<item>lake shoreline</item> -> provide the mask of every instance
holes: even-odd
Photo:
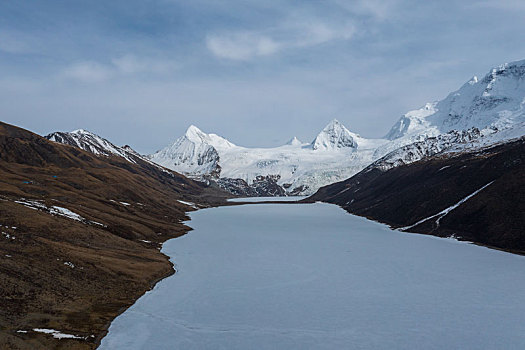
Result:
[[[114,317],[104,325],[105,326],[100,329],[104,332],[98,335],[95,339],[95,349],[99,348],[104,337],[106,337],[109,331],[111,325],[115,319],[125,312],[136,303],[136,301],[146,294],[148,292],[154,289],[157,284],[163,280],[175,274],[176,270],[174,269],[174,265],[169,256],[165,254],[160,251],[160,254],[162,254],[170,265],[170,270],[165,275],[155,279],[150,282],[150,288],[144,291],[137,297],[132,300],[131,304],[120,308]],[[170,240],[179,238],[185,235],[191,231],[191,228],[184,233],[176,237],[168,238],[163,242],[161,244],[161,248],[164,243]]]
[[[400,227],[394,226],[387,222],[375,218],[354,213],[348,210],[348,209],[341,205],[333,203],[320,201],[308,201],[308,197],[294,201],[280,201],[276,200],[274,201],[270,200],[258,201],[228,201],[228,205],[269,204],[312,204],[317,202],[335,205],[347,212],[349,214],[365,218],[371,221],[386,225],[393,230],[409,234],[416,234],[446,239],[453,239],[462,242],[468,243],[486,248],[522,256],[525,256],[525,252],[520,250],[507,249],[491,245],[464,239],[462,237],[442,236],[423,231],[407,231],[399,230]]]
[[[206,238],[208,234],[204,231],[202,229],[203,212],[208,211],[210,215],[214,216],[221,215],[233,215],[233,212],[229,212],[221,209],[227,209],[220,207],[209,209],[214,211],[203,210],[196,211],[192,213],[191,217],[191,221],[197,234],[195,235],[187,235],[182,236],[177,240],[171,240],[166,241],[167,245],[163,245],[162,253],[170,257],[173,261],[171,262],[176,262],[182,269],[182,275],[177,272],[175,275],[179,276],[175,279],[171,279],[165,278],[161,281],[162,283],[156,285],[154,289],[151,293],[147,293],[146,296],[138,300],[137,303],[132,306],[127,314],[128,315],[132,315],[132,317],[137,317],[144,312],[142,310],[138,313],[133,310],[141,310],[150,302],[156,298],[159,298],[159,295],[166,295],[166,287],[174,282],[179,286],[173,290],[177,290],[177,295],[180,294],[183,296],[178,296],[178,298],[184,297],[185,293],[187,293],[186,289],[193,290],[192,288],[198,288],[194,291],[199,291],[196,296],[192,294],[196,292],[191,293],[189,297],[191,299],[186,299],[185,303],[188,302],[192,305],[199,300],[199,296],[201,293],[210,294],[205,292],[207,288],[197,287],[199,285],[195,285],[192,287],[194,279],[195,276],[199,276],[201,274],[195,272],[193,265],[188,265],[188,262],[200,260],[199,256],[208,257],[207,253],[195,247],[190,249],[191,252],[193,252],[192,255],[185,255],[183,247],[192,242],[199,241],[205,241],[198,244],[205,244],[209,249],[215,253],[217,249],[222,250],[221,246],[217,246],[218,241],[210,240]],[[506,252],[503,256],[492,253],[490,253],[495,251],[488,248],[487,252],[481,251],[475,249],[473,250],[470,244],[457,244],[460,243],[466,243],[468,242],[445,239],[439,239],[434,241],[439,243],[433,243],[433,240],[429,241],[422,235],[394,235],[390,234],[396,231],[392,231],[385,225],[377,222],[373,222],[365,218],[353,215],[349,215],[346,211],[344,212],[340,212],[340,215],[335,212],[340,218],[342,214],[349,219],[343,219],[343,222],[355,222],[361,225],[373,227],[377,227],[382,232],[384,232],[379,235],[384,238],[380,239],[380,243],[373,248],[370,246],[371,252],[372,256],[383,244],[386,247],[390,245],[388,242],[384,242],[383,239],[390,241],[394,241],[398,240],[405,241],[408,243],[412,242],[411,244],[415,243],[420,244],[431,246],[438,246],[445,253],[449,253],[456,254],[455,251],[462,250],[466,250],[470,254],[493,256],[497,259],[503,260],[508,259]],[[204,313],[194,312],[193,311],[189,314],[185,313],[184,308],[181,310],[170,314],[180,315],[176,318],[181,318],[181,320],[185,320],[182,324],[187,324],[190,329],[193,329],[193,326],[189,326],[195,321],[191,321],[191,319],[197,316],[202,317],[205,319],[212,318],[213,320],[216,315],[221,315],[217,312],[214,312],[211,310]],[[272,203],[258,202],[254,204],[264,204],[269,206],[262,212],[272,212],[279,213],[285,209],[285,208],[289,208],[296,213],[296,217],[302,217],[307,218],[311,215],[307,213],[301,213],[305,210],[303,208],[297,207],[294,210],[292,206],[281,206],[284,204],[291,204],[284,202],[278,202],[278,206],[276,208]],[[344,240],[340,242],[338,237],[337,243],[334,248],[329,250],[330,252],[330,260],[333,255],[337,255],[343,253],[338,250],[340,246],[345,244],[345,239],[353,238],[351,237],[354,235],[345,233],[341,236],[337,236]],[[222,299],[224,297],[228,298],[229,293],[223,296],[219,285],[217,291],[218,295],[212,295],[208,296],[210,300],[215,300],[215,298],[221,298],[217,300],[223,300],[219,303],[225,303],[224,306],[234,307],[234,310],[237,302],[230,303]],[[112,330],[110,325],[108,336],[113,338],[115,334],[114,332],[118,332],[122,331],[122,325],[118,325],[123,321],[122,316],[127,317],[125,312],[114,321],[116,325]],[[244,207],[248,210],[247,212],[253,213],[259,211],[256,207],[256,205],[250,206],[244,206],[245,202],[241,205],[232,205],[234,206],[226,205],[233,208],[233,210],[238,212],[236,208],[240,209]],[[169,309],[170,305],[163,305],[162,309],[155,308],[155,312],[151,311],[147,311],[146,314],[155,314],[160,312],[159,319],[164,319],[164,317],[170,317],[168,314],[164,315],[165,311],[164,308]],[[223,268],[219,266],[215,266],[215,263],[213,263],[214,269],[219,269],[224,272],[220,274],[221,278],[225,278],[228,281],[228,275],[231,274],[231,267]],[[325,206],[333,207],[327,203],[319,203],[316,205],[322,205],[315,208],[310,208],[310,213],[314,213],[320,209],[327,210],[330,212],[334,212],[334,210],[326,207]],[[236,327],[232,325],[228,325],[228,316],[226,319],[220,322],[220,329],[229,329],[233,327],[234,331],[232,332],[245,332],[240,329],[236,330],[235,331]],[[187,328],[185,325],[183,329],[179,329],[175,324],[169,325],[172,323],[166,323],[163,321],[164,326],[160,327],[167,327],[167,331],[171,332],[178,331],[176,332],[182,331]],[[255,281],[263,280],[267,274],[265,273],[265,269],[268,269],[264,265],[258,264],[256,265],[259,266],[259,272],[258,277]],[[295,265],[292,260],[288,265],[293,268],[300,267],[300,265],[304,265],[304,258],[300,258],[297,262],[299,265]],[[260,235],[251,236],[257,241],[261,239],[269,239],[269,237],[263,237],[271,232],[267,230],[269,229],[265,229],[266,234],[262,236]],[[271,225],[267,227],[274,227],[273,225],[279,224],[280,217],[274,220],[266,221],[261,221]],[[280,242],[277,247],[281,246],[282,244],[286,245],[289,240],[289,238],[284,237],[279,239],[275,242]],[[319,239],[323,240],[319,242],[325,241],[326,237],[319,237],[318,233],[312,237],[309,233],[304,233],[308,237]],[[327,260],[323,258],[323,259],[316,258],[309,253],[306,255],[311,257],[305,261],[313,259],[318,262]],[[272,274],[267,276],[273,281],[270,285],[271,285],[276,283],[275,278],[279,281],[279,277]],[[141,329],[141,332],[145,334],[140,337],[148,337],[149,332],[154,332],[157,330],[147,330]],[[230,282],[223,282],[229,285],[228,289],[229,291],[232,287],[234,291],[238,287],[234,287],[237,282],[228,283]],[[229,254],[234,254],[235,257],[237,249],[235,248],[235,244],[234,246],[228,248]],[[248,292],[242,294],[241,300],[251,297],[251,295],[254,293]],[[259,337],[257,332],[252,335],[238,335],[242,338],[247,336],[248,338],[255,337]],[[301,288],[301,293],[308,293],[308,292],[312,286],[310,287]],[[306,276],[310,275],[310,270],[305,274],[305,278],[304,282],[299,283],[307,283],[308,279]],[[410,254],[418,254],[418,249],[413,250],[409,250]],[[207,335],[206,337],[213,337],[209,339],[215,339],[213,334],[215,334],[213,330],[213,332]],[[368,239],[368,234],[364,235],[360,234],[358,235],[361,236],[365,239],[365,243]],[[200,334],[198,331],[191,331],[185,336],[190,336],[196,332]],[[222,237],[216,237],[221,235],[217,232],[217,234],[214,234],[215,239],[224,238]],[[126,327],[137,327],[136,321],[132,324]],[[215,285],[215,281],[211,280],[207,282],[210,285]],[[230,222],[231,225],[236,220],[224,221],[224,219],[220,222]],[[233,281],[244,281],[244,277],[238,280],[237,276]],[[173,256],[173,247],[180,247],[175,249],[177,253]],[[266,265],[272,260],[267,258],[263,260],[266,261]],[[249,305],[256,306],[258,303],[249,302]],[[257,226],[257,223],[250,223],[250,227]],[[354,255],[358,253],[355,249],[351,249]],[[242,275],[240,276],[245,276],[243,271],[236,271]],[[195,215],[200,219],[196,222],[194,221]],[[241,249],[241,256],[245,256],[244,254],[244,249]],[[114,345],[116,343],[106,343],[105,346],[110,346],[110,344]],[[251,270],[249,262],[245,262],[249,264],[245,267]],[[284,248],[288,253],[293,253],[295,254],[293,250],[289,251]],[[338,279],[334,278],[330,279],[331,283]],[[448,243],[456,242],[451,246],[449,247]],[[221,257],[221,260],[217,260],[217,262],[222,263],[223,261]],[[263,249],[262,252],[265,252],[264,248],[257,248],[258,250]],[[201,329],[204,325],[197,327],[197,329]],[[281,297],[286,294],[278,293]],[[240,223],[235,222],[234,226],[236,226]],[[330,241],[334,242],[333,239],[328,239],[329,243]],[[206,306],[209,302],[203,301]],[[227,237],[224,237],[225,240],[229,242]],[[243,208],[240,212],[246,212]],[[471,264],[468,260],[465,264]],[[292,276],[298,276],[295,272]],[[418,296],[420,299],[424,293]],[[228,336],[229,333],[225,333],[224,336]],[[407,233],[398,231],[396,233]],[[297,246],[293,245],[295,246],[294,250],[297,250]],[[179,307],[176,303],[175,302],[174,306]],[[301,327],[294,327],[297,329],[301,329]],[[273,245],[272,240],[268,241]],[[251,277],[245,277],[250,280],[251,280]],[[346,224],[342,226],[342,228],[347,226]],[[303,233],[298,234],[303,237]],[[347,266],[349,264],[343,264],[343,266]],[[206,279],[206,274],[202,278]],[[303,203],[293,203],[296,204],[305,204]],[[280,234],[274,233],[273,235],[277,234],[278,237]],[[287,283],[283,285],[288,285],[290,283],[286,282]],[[211,225],[210,223],[206,223],[206,225]],[[326,243],[323,243],[319,246],[322,246]],[[447,244],[448,246],[443,246],[443,244]],[[337,211],[342,208],[338,207]],[[272,217],[264,214],[269,218]],[[186,317],[190,317],[186,321]],[[143,326],[147,326],[147,324],[143,324]],[[238,267],[233,268],[238,270]],[[335,338],[330,338],[334,341]],[[441,237],[431,236],[437,238]],[[223,242],[222,245],[227,244]],[[405,247],[410,247],[410,243],[409,245]],[[251,247],[247,250],[250,251]],[[192,256],[196,253],[195,257]],[[299,273],[300,276],[303,272]],[[272,337],[276,336],[275,333]],[[242,220],[248,220],[247,218]],[[513,253],[511,256],[515,256]],[[353,266],[350,263],[349,266]],[[316,268],[320,268],[317,265]],[[210,276],[216,276],[215,274]],[[391,277],[387,277],[387,281],[388,279]],[[303,281],[301,278],[299,281]],[[264,308],[260,310],[264,311]],[[263,283],[261,282],[255,282],[258,283]],[[177,321],[178,323],[182,321]],[[317,335],[322,337],[322,335]],[[215,211],[216,210],[221,210],[219,211]],[[381,281],[381,278],[378,280]],[[276,221],[275,223],[272,221]],[[302,261],[303,263],[299,263]],[[454,271],[455,269],[450,271]],[[336,290],[340,290],[339,288]],[[255,320],[259,318],[253,319]],[[236,348],[235,346],[232,348]],[[227,230],[227,228],[224,229]],[[368,259],[368,257],[365,258]],[[228,262],[228,260],[225,261]],[[279,267],[282,268],[282,266]],[[257,293],[254,294],[257,295]],[[104,344],[104,342],[101,343]]]

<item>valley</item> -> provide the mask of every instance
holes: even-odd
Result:
[[[70,1],[19,0],[0,3],[0,350],[288,350],[525,349],[525,35],[525,7],[521,1],[432,1],[386,0],[260,1],[228,0],[168,1],[164,0]]]
[[[471,80],[444,99],[405,114],[382,139],[366,139],[333,119],[309,144],[295,138],[276,148],[250,148],[239,146],[215,134],[208,134],[192,125],[176,142],[153,154],[143,155],[128,146],[120,146],[83,128],[70,132],[54,132],[43,137],[10,124],[0,123],[0,205],[1,293],[4,303],[0,315],[0,342],[13,349],[45,349],[49,348],[92,349],[110,344],[150,344],[154,338],[164,342],[167,334],[157,334],[148,327],[153,310],[145,313],[147,319],[138,319],[135,309],[159,293],[194,293],[206,287],[207,280],[193,279],[198,274],[251,283],[193,299],[188,306],[202,316],[198,303],[220,307],[215,298],[221,294],[228,301],[228,293],[249,295],[260,299],[245,299],[245,304],[262,304],[258,320],[239,310],[214,309],[213,315],[229,315],[231,323],[221,329],[213,319],[173,319],[167,314],[161,318],[173,325],[162,331],[180,332],[183,340],[178,346],[205,346],[222,341],[240,349],[248,345],[241,339],[273,339],[267,344],[303,344],[297,339],[307,337],[317,347],[355,342],[368,347],[368,338],[355,338],[355,329],[367,333],[357,323],[345,325],[344,316],[327,317],[322,310],[355,308],[363,296],[344,275],[352,272],[365,285],[372,283],[366,254],[378,247],[394,248],[383,257],[398,268],[408,261],[396,260],[400,255],[415,254],[414,245],[431,255],[439,251],[434,260],[423,261],[419,255],[411,257],[421,266],[435,263],[444,250],[456,255],[456,267],[464,254],[475,257],[465,265],[466,274],[444,263],[440,276],[450,275],[454,281],[468,281],[466,288],[487,288],[490,292],[475,302],[455,295],[473,311],[490,304],[490,295],[514,292],[510,290],[493,290],[471,275],[477,261],[502,261],[519,257],[458,242],[465,241],[518,254],[525,254],[524,211],[525,60],[497,66],[483,78]],[[333,289],[346,292],[307,314],[293,307],[279,331],[259,320],[274,319],[270,301],[255,291],[261,286],[246,273],[270,286],[277,280],[283,280],[266,290],[277,295],[281,290],[281,305],[295,305],[289,295],[301,295],[301,305],[314,305],[308,290],[318,295],[330,295],[331,280],[341,280]],[[230,263],[218,273],[206,259],[186,271],[184,254],[170,249],[185,241],[198,244],[189,251],[217,259],[218,266],[230,259],[244,267],[240,270]],[[491,318],[484,310],[477,317],[502,325],[510,346],[522,342],[518,330],[503,322],[502,315]],[[480,339],[453,331],[473,326],[459,321],[451,326],[439,324],[467,344],[489,343],[496,333]],[[423,308],[406,318],[393,309],[391,316],[409,328],[426,321],[415,316],[432,311]],[[401,329],[382,329],[396,336],[396,343],[411,346],[417,338],[406,339]],[[357,308],[358,321],[377,325],[379,321]],[[293,258],[297,254],[287,274],[280,276],[276,271],[286,263],[278,259]],[[405,278],[420,281],[424,273],[400,268]],[[419,329],[433,344],[450,345],[443,338]],[[437,286],[424,279],[420,292],[427,292]],[[189,313],[179,303],[175,297],[173,313]],[[153,303],[154,311],[160,314],[165,296]],[[372,270],[383,283],[391,283],[379,270]],[[323,322],[306,324],[296,321],[310,317]],[[240,328],[238,319],[247,319],[256,323]],[[407,232],[438,236],[441,240],[411,235]],[[395,296],[405,291],[392,281]],[[267,271],[257,255],[272,263]],[[345,215],[332,203],[360,217]],[[328,290],[311,285],[319,279]],[[116,331],[104,338],[111,323]],[[396,304],[387,297],[382,307]],[[278,203],[280,195],[287,197],[287,203]],[[339,269],[334,266],[362,268],[354,270]],[[510,282],[494,277],[494,284]],[[433,305],[429,300],[420,300],[426,307]],[[347,243],[349,251],[338,250]],[[503,277],[518,280],[514,274]],[[343,307],[343,300],[354,301]]]
[[[107,337],[103,339],[100,349],[124,348],[129,349],[161,348],[208,349],[214,348],[245,349],[257,344],[258,349],[335,349],[339,348],[412,349],[474,348],[478,349],[519,348],[525,341],[521,319],[525,308],[525,297],[521,291],[525,284],[523,273],[525,257],[506,253],[453,240],[403,233],[363,218],[348,214],[333,204],[301,204],[289,203],[255,204],[205,209],[191,213],[188,224],[194,229],[190,234],[166,242],[162,250],[175,264],[176,273],[162,281],[112,323]]]

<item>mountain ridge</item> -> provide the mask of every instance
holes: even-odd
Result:
[[[310,144],[288,143],[289,149],[279,148],[247,148],[228,143],[229,147],[223,147],[209,136],[201,137],[208,146],[204,149],[190,146],[192,156],[186,160],[178,157],[179,163],[172,160],[180,152],[179,141],[150,156],[151,160],[171,169],[177,170],[195,178],[210,176],[218,178],[241,179],[250,185],[259,176],[278,176],[277,184],[283,187],[287,194],[311,194],[324,185],[350,177],[388,154],[390,166],[412,162],[447,150],[454,146],[466,148],[479,147],[525,135],[525,60],[500,65],[493,69],[481,79],[474,77],[442,100],[425,104],[422,108],[408,112],[399,119],[382,139],[366,139],[350,131],[336,119],[332,120],[314,139]],[[215,135],[223,142],[229,141]],[[205,133],[199,130],[204,135],[213,135]]]
[[[454,147],[456,151],[471,149],[509,140],[525,134],[525,60],[504,64],[493,69],[481,79],[474,77],[442,100],[425,104],[422,108],[408,112],[399,119],[383,139],[367,139],[349,130],[336,119],[332,120],[316,136],[311,143],[303,143],[296,138],[281,146],[270,148],[250,148],[239,146],[216,134],[204,132],[194,125],[190,125],[184,134],[173,143],[154,153],[143,158],[166,168],[180,172],[194,179],[226,189],[234,194],[247,196],[279,194],[290,195],[312,195],[318,188],[350,177],[384,157],[383,163],[391,167],[416,161]],[[136,157],[134,152],[112,145],[105,152],[131,158]],[[72,140],[70,144],[89,150],[91,146],[87,146],[78,140]],[[61,135],[64,142],[68,143],[66,135]],[[271,188],[270,192],[264,192],[263,188]],[[270,181],[261,186],[261,181]]]
[[[176,169],[193,178],[210,179],[239,179],[250,185],[269,176],[277,180],[277,184],[283,188],[285,194],[292,194],[297,195],[312,192],[321,185],[326,184],[338,179],[342,176],[349,176],[357,171],[362,164],[368,164],[371,160],[370,143],[382,143],[382,140],[367,140],[348,130],[338,121],[334,119],[317,135],[311,143],[305,144],[294,138],[284,145],[272,148],[249,148],[238,146],[214,134],[206,134],[193,125],[189,127],[187,132],[172,144],[148,157],[152,161],[171,169]],[[359,165],[355,167],[340,166],[338,159],[348,156],[358,160]],[[198,130],[200,137],[196,140],[187,137],[188,132],[193,133]],[[361,153],[354,153],[358,148]],[[359,141],[364,145],[359,147]]]
[[[479,79],[475,76],[455,91],[450,93],[445,99],[425,104],[422,108],[408,112],[400,118],[387,134],[385,138],[392,140],[430,128],[435,133],[444,133],[453,130],[463,130],[475,127],[481,130],[488,128],[494,128],[502,130],[513,124],[512,119],[523,115],[525,102],[525,60],[521,60],[503,64],[490,70],[483,78]]]

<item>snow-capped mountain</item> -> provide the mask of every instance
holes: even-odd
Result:
[[[168,168],[196,177],[209,177],[224,179],[241,179],[249,185],[259,177],[270,176],[290,194],[310,194],[322,186],[348,178],[373,163],[383,169],[413,162],[452,149],[457,152],[511,139],[525,134],[525,60],[502,65],[493,69],[482,79],[473,78],[443,100],[426,104],[423,108],[406,113],[391,129],[383,139],[366,139],[350,131],[334,119],[307,145],[294,138],[285,145],[274,148],[248,148],[237,146],[217,135],[205,133],[193,126],[172,145],[150,156],[151,160]]]
[[[493,69],[481,80],[474,76],[458,90],[450,94],[443,100],[426,104],[420,109],[409,112],[402,116],[385,137],[391,141],[377,150],[378,160],[368,168],[377,167],[386,170],[399,165],[411,163],[442,152],[464,152],[515,139],[525,135],[525,60],[505,64]]]
[[[338,120],[333,120],[321,131],[311,143],[302,143],[295,137],[283,146],[272,148],[247,148],[236,145],[215,134],[206,134],[194,126],[190,126],[185,134],[172,144],[149,157],[154,162],[193,177],[204,177],[218,179],[241,179],[248,184],[253,184],[262,178],[270,176],[289,194],[306,194],[311,193],[321,186],[351,176],[373,161],[374,153],[378,146],[389,141],[383,140],[365,139],[347,129]]]
[[[493,69],[481,80],[475,76],[458,90],[450,94],[444,99],[440,101],[426,104],[423,108],[406,113],[392,128],[386,136],[390,141],[412,135],[424,134],[428,136],[434,136],[454,130],[465,130],[473,128],[489,132],[519,128],[523,130],[525,120],[524,116],[525,96],[525,60],[505,64]]]
[[[183,136],[176,140],[174,144],[165,148],[149,157],[152,161],[158,164],[171,169],[194,176],[204,176],[209,175],[213,177],[218,177],[222,168],[219,165],[219,150],[224,151],[235,147],[235,145],[220,136],[213,134],[206,134],[196,127],[191,125]]]
[[[71,132],[54,132],[44,136],[48,140],[76,147],[92,153],[96,155],[105,157],[116,156],[123,158],[129,162],[135,164],[142,164],[146,163],[150,166],[156,167],[156,169],[173,176],[172,171],[167,169],[152,161],[137,152],[128,145],[122,146],[117,146],[108,140],[98,135],[83,129],[79,129]]]
[[[352,133],[341,124],[338,120],[334,119],[331,123],[326,126],[317,136],[312,143],[312,150],[330,150],[344,148],[351,148],[356,149],[358,145],[355,139],[357,135]]]
[[[135,164],[135,158],[141,156],[129,146],[118,147],[106,139],[88,131],[83,129],[79,129],[71,132],[54,132],[43,137],[55,142],[66,144],[77,147],[95,154],[105,156],[113,156],[113,155],[122,157]]]
[[[443,100],[426,104],[423,108],[405,113],[383,139],[367,139],[349,130],[337,120],[332,121],[309,143],[303,143],[295,137],[282,146],[271,148],[248,148],[236,145],[220,136],[206,133],[192,125],[187,129],[186,133],[169,146],[151,155],[143,157],[128,147],[118,147],[107,140],[84,130],[77,130],[70,133],[55,133],[45,136],[51,140],[72,145],[99,155],[118,155],[133,163],[138,157],[197,179],[209,182],[238,195],[288,195],[311,194],[321,187],[350,177],[369,166],[383,170],[409,163],[444,152],[462,152],[513,139],[525,135],[525,60],[502,65],[493,69],[482,79],[473,78]]]
[[[290,145],[295,146],[302,145],[302,143],[298,138],[294,136],[294,137],[287,142],[286,145]]]

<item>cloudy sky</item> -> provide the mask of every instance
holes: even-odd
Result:
[[[187,0],[128,0],[122,1],[18,0],[0,2],[0,119],[43,134],[58,130],[88,129],[118,144],[129,144],[142,153],[150,153],[175,140],[191,124],[245,146],[277,146],[295,135],[308,142],[333,118],[337,118],[353,131],[368,137],[382,137],[404,112],[422,106],[425,102],[443,98],[474,75],[484,75],[494,65],[525,58],[525,1],[483,1],[319,0],[315,1]]]

